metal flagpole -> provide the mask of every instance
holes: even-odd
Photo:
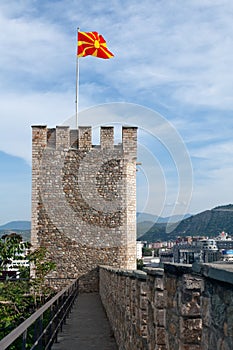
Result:
[[[78,130],[78,106],[79,98],[78,100],[79,94],[79,62],[78,53],[77,51],[76,60],[76,102],[75,100],[76,106],[76,127]],[[77,28],[77,39],[78,41],[78,36],[79,28]],[[78,42],[77,45],[78,46]],[[78,51],[78,47],[77,48]]]

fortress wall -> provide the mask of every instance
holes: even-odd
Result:
[[[31,238],[33,247],[45,246],[48,251],[48,258],[56,262],[56,270],[48,277],[53,278],[69,279],[80,277],[80,289],[87,291],[98,290],[98,265],[103,264],[111,265],[119,268],[136,269],[136,174],[137,128],[125,126],[122,130],[122,143],[114,146],[114,127],[100,127],[100,145],[92,145],[92,127],[81,127],[77,130],[71,130],[65,126],[56,127],[56,129],[49,129],[45,126],[32,126],[32,229]]]
[[[130,271],[103,266],[100,267],[100,295],[108,316],[120,350],[142,349],[155,350],[233,350],[233,269],[232,265],[212,264],[191,265],[171,264],[165,264],[163,269],[146,269],[146,272],[136,271]]]

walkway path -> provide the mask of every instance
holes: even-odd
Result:
[[[95,293],[90,293],[79,295],[70,315],[63,327],[63,331],[58,334],[58,342],[52,346],[52,350],[116,350],[118,349],[107,318],[101,302],[99,294]]]

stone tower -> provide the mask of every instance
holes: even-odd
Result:
[[[31,240],[33,247],[43,246],[47,248],[48,254],[56,263],[56,269],[51,277],[62,279],[81,277],[81,284],[85,290],[93,291],[98,289],[98,276],[97,269],[98,265],[107,265],[121,268],[136,269],[136,171],[137,127],[122,127],[122,143],[114,146],[114,127],[100,127],[100,145],[92,145],[92,127],[81,127],[77,130],[72,130],[68,127],[59,126],[54,129],[49,129],[45,126],[32,126],[32,227]]]

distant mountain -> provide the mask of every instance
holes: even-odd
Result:
[[[174,223],[187,218],[191,216],[189,213],[184,215],[177,215],[166,217],[159,217],[159,216],[147,213],[143,213],[139,212],[137,214],[137,223],[145,222],[164,223],[170,222],[174,222]]]
[[[151,214],[142,212],[137,212],[136,217],[137,215],[137,223],[146,222],[151,222],[155,223],[158,219],[159,217],[156,215]]]
[[[152,228],[154,224],[154,222],[150,221],[145,221],[141,222],[138,222],[137,225],[137,237],[140,237],[141,236]]]
[[[220,232],[224,231],[228,233],[229,235],[233,235],[233,204],[228,204],[230,205],[220,206],[216,207],[210,210],[205,211],[190,217],[182,221],[171,233],[172,236],[183,235],[188,235],[195,236],[199,235],[208,236],[217,236]]]
[[[30,230],[31,228],[31,222],[29,221],[12,221],[0,226],[0,230]]]
[[[152,242],[161,241],[167,240],[166,227],[166,223],[156,223],[146,232],[138,237],[137,240],[142,241]]]
[[[30,242],[31,240],[31,231],[29,230],[0,230],[0,238],[5,235],[7,235],[13,232],[18,234],[22,236],[23,241],[27,241]]]
[[[184,215],[175,215],[168,217],[161,217],[159,222],[162,223],[168,223],[168,222],[172,223],[176,223],[183,220],[188,218],[192,216],[192,215],[188,213]]]
[[[150,242],[154,242],[158,240],[165,240],[174,239],[178,236],[209,236],[209,237],[218,235],[220,232],[225,231],[230,235],[233,235],[233,204],[227,204],[229,205],[219,206],[214,208],[189,217],[181,221],[175,228],[172,232],[166,234],[166,224],[156,223],[144,234],[140,236],[139,240],[146,240]]]
[[[137,215],[137,237],[141,236],[147,232],[153,227],[155,226],[156,228],[156,232],[160,232],[161,228],[162,228],[166,227],[165,223],[172,222],[170,223],[175,223],[179,221],[184,218],[187,218],[191,216],[191,214],[185,214],[184,216],[176,215],[169,217],[160,217],[156,215],[146,213],[142,213],[138,212]]]

